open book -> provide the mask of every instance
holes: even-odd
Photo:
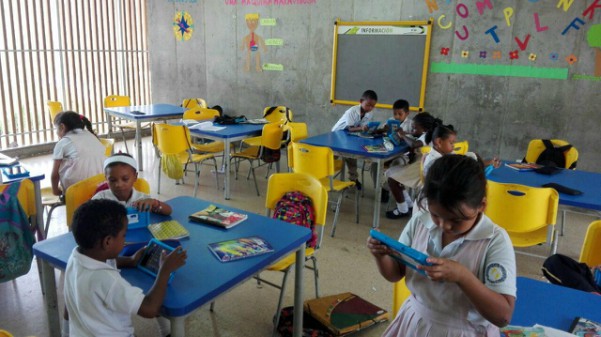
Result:
[[[167,240],[171,239],[173,240],[177,240],[189,237],[189,233],[187,229],[181,225],[178,221],[174,220],[169,220],[161,222],[148,225],[149,230],[156,239],[161,240]]]
[[[222,262],[227,262],[272,252],[273,248],[268,242],[261,238],[256,236],[248,237],[218,242],[209,244],[208,247],[215,256]]]
[[[573,334],[580,337],[601,337],[601,324],[597,322],[593,321],[580,317],[576,317],[573,322],[571,326],[569,331]]]
[[[531,163],[506,163],[505,166],[518,171],[531,171],[537,169],[541,167],[542,166],[537,164]]]
[[[225,228],[230,228],[238,224],[247,219],[248,216],[245,214],[238,213],[228,210],[222,208],[214,205],[211,205],[206,208],[200,211],[194,213],[189,216],[189,220],[209,224]]]

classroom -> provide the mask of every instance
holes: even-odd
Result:
[[[189,0],[33,1],[3,0],[0,15],[0,157],[16,158],[29,170],[36,189],[50,189],[54,147],[59,139],[46,104],[51,100],[88,118],[100,138],[113,138],[112,151],[130,152],[137,164],[140,178],[148,181],[150,196],[175,208],[191,202],[211,203],[239,209],[253,217],[264,215],[269,181],[279,166],[279,172],[294,172],[289,141],[282,147],[278,165],[251,166],[230,161],[242,138],[261,135],[262,125],[245,125],[253,131],[220,138],[217,123],[214,130],[188,130],[193,137],[222,141],[227,145],[196,172],[193,167],[178,184],[161,169],[158,142],[153,135],[166,123],[185,123],[182,114],[187,108],[185,99],[202,98],[206,107],[220,109],[227,115],[261,120],[269,107],[284,106],[291,122],[306,125],[307,134],[300,144],[329,146],[336,156],[358,158],[360,192],[353,184],[345,193],[338,208],[327,205],[323,240],[315,254],[319,262],[319,297],[351,292],[388,311],[389,320],[353,333],[357,336],[382,336],[404,299],[397,299],[398,287],[381,276],[366,240],[372,227],[397,240],[412,218],[388,219],[385,212],[394,209],[394,200],[380,203],[387,162],[407,151],[403,144],[388,153],[365,156],[359,151],[338,148],[332,128],[348,109],[358,104],[365,90],[374,90],[379,97],[371,118],[382,126],[392,117],[392,104],[398,99],[407,99],[413,114],[426,112],[454,127],[457,142],[464,141],[482,158],[514,162],[524,159],[532,139],[564,140],[576,150],[576,167],[554,175],[513,171],[504,164],[492,170],[487,181],[540,187],[551,182],[575,189],[576,196],[559,191],[549,196],[549,226],[542,229],[543,243],[519,247],[524,236],[509,234],[516,252],[517,302],[510,325],[533,327],[536,323],[568,332],[573,319],[581,316],[601,323],[601,311],[594,309],[601,301],[587,293],[551,285],[541,270],[545,258],[555,252],[579,260],[587,231],[601,216],[601,172],[595,163],[601,162],[596,125],[601,125],[601,0],[283,0]],[[212,299],[177,317],[171,336],[272,336],[280,291],[243,273],[211,293]],[[42,292],[44,259],[38,256],[27,274],[0,284],[0,318],[0,336],[60,336],[54,312],[63,312],[64,268],[51,259],[57,298]],[[316,297],[314,271],[304,268],[299,299],[297,269],[292,265],[281,305],[286,308]],[[37,223],[49,223],[48,240],[70,235],[68,209],[63,205],[50,213],[38,206]],[[135,317],[133,323],[137,336],[160,336],[154,319]],[[142,121],[140,130],[121,133],[116,117]],[[112,95],[129,96],[129,103],[109,108],[104,97]],[[281,282],[281,273],[266,270],[259,275],[271,282]],[[204,273],[194,281],[209,284],[217,279]],[[160,113],[158,106],[175,111],[176,119]],[[371,171],[381,169],[377,182],[371,179]],[[340,194],[329,192],[329,201],[335,203]],[[175,273],[173,284],[189,277]],[[487,212],[503,212],[489,202]],[[124,278],[137,280],[138,276],[126,271]],[[374,145],[383,138],[360,140]],[[135,118],[138,112],[157,119]],[[253,266],[255,274],[269,265]],[[202,256],[213,257],[203,245]],[[32,21],[22,26],[20,16]],[[552,298],[565,304],[560,309]]]

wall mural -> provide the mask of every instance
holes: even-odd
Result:
[[[188,41],[192,36],[194,29],[194,22],[192,18],[188,12],[184,11],[178,11],[175,15],[173,21],[173,31],[176,39],[180,41]]]
[[[562,37],[567,38],[573,37],[575,31],[585,28],[588,46],[595,49],[595,60],[594,69],[590,69],[591,75],[574,74],[571,79],[601,80],[601,24],[591,24],[595,18],[601,16],[601,0],[596,0],[574,18],[568,11],[575,0],[557,0],[556,9],[565,13],[565,21],[548,21],[536,11],[529,17],[532,31],[522,36],[515,36],[509,41],[501,41],[498,32],[515,24],[515,10],[511,7],[500,8],[499,1],[486,0],[478,1],[468,4],[462,3],[452,4],[452,0],[445,0],[446,5],[450,5],[449,9],[455,12],[458,17],[454,24],[446,18],[449,13],[438,14],[441,10],[437,0],[423,0],[430,14],[438,15],[435,20],[439,28],[444,30],[453,29],[455,39],[462,41],[476,40],[481,41],[488,39],[499,47],[494,49],[464,47],[461,51],[460,57],[471,63],[441,62],[431,62],[431,72],[439,73],[472,74],[476,75],[528,77],[558,79],[568,79],[568,69],[578,61],[577,51],[547,50],[532,50],[528,48],[531,41],[535,39],[545,39]],[[469,20],[477,20],[487,11],[501,11],[503,21],[491,23],[490,27],[484,32],[475,32],[470,28]],[[435,57],[443,60],[452,57],[450,46],[443,46]],[[541,59],[558,65],[555,67],[534,67]],[[512,61],[527,59],[530,66],[511,65]],[[549,1],[527,0],[531,3],[549,6]],[[483,64],[488,58],[494,60],[500,64]],[[506,47],[510,44],[509,52],[502,53],[501,46]]]
[[[249,73],[251,64],[251,59],[254,58],[255,71],[260,72],[262,71],[261,62],[261,49],[264,53],[267,51],[264,40],[261,36],[255,33],[256,30],[259,24],[259,14],[255,13],[250,13],[245,15],[246,24],[249,30],[249,34],[242,39],[242,44],[240,50],[244,52],[244,71]]]

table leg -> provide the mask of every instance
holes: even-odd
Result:
[[[304,309],[303,308],[303,277],[305,261],[305,247],[304,243],[296,252],[295,277],[294,307],[294,313],[302,313]],[[303,314],[295,314],[293,322],[293,337],[302,337],[303,318]]]
[[[143,171],[142,145],[141,136],[141,122],[138,120],[136,120],[135,144],[137,145],[137,153],[138,167],[138,171]]]
[[[41,281],[45,290],[45,295],[49,334],[52,337],[60,337],[61,333],[57,298],[56,283],[54,269],[47,261],[42,261],[41,265],[42,267],[42,277]]]
[[[171,331],[170,335],[173,337],[184,337],[185,335],[185,316],[182,316],[178,317],[171,317],[169,318],[171,326]]]
[[[381,183],[381,178],[383,162],[380,158],[376,160],[377,165],[375,186],[374,191],[375,195],[374,196],[374,210],[372,228],[379,228],[380,211],[381,203],[381,192],[382,188]]]
[[[230,145],[231,147],[230,141],[227,137],[224,142],[224,162],[225,166],[224,179],[225,190],[224,191],[224,196],[225,200],[230,200]]]

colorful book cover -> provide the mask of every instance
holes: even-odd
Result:
[[[189,219],[193,221],[209,224],[225,228],[230,228],[238,224],[247,219],[248,216],[245,214],[238,213],[228,210],[219,207],[214,205],[211,205],[206,208],[190,215]]]
[[[512,326],[510,325],[500,329],[500,337],[513,337],[517,336],[524,337],[546,337],[545,330],[541,327],[534,327]]]
[[[537,169],[541,167],[542,166],[537,164],[531,163],[506,163],[505,166],[518,171],[531,171]]]
[[[174,220],[169,220],[161,222],[148,225],[149,230],[156,239],[161,241],[170,239],[177,240],[189,237],[189,233],[187,229],[181,225],[178,221]]]
[[[580,337],[601,337],[601,324],[597,322],[593,321],[580,317],[576,317],[573,322],[570,331],[573,334]]]
[[[268,242],[261,238],[256,236],[250,237],[236,239],[213,243],[209,244],[208,247],[221,262],[228,262],[268,253],[273,251],[272,247]]]
[[[379,152],[388,152],[388,151],[383,143],[378,145],[363,145],[363,149],[370,153]]]

